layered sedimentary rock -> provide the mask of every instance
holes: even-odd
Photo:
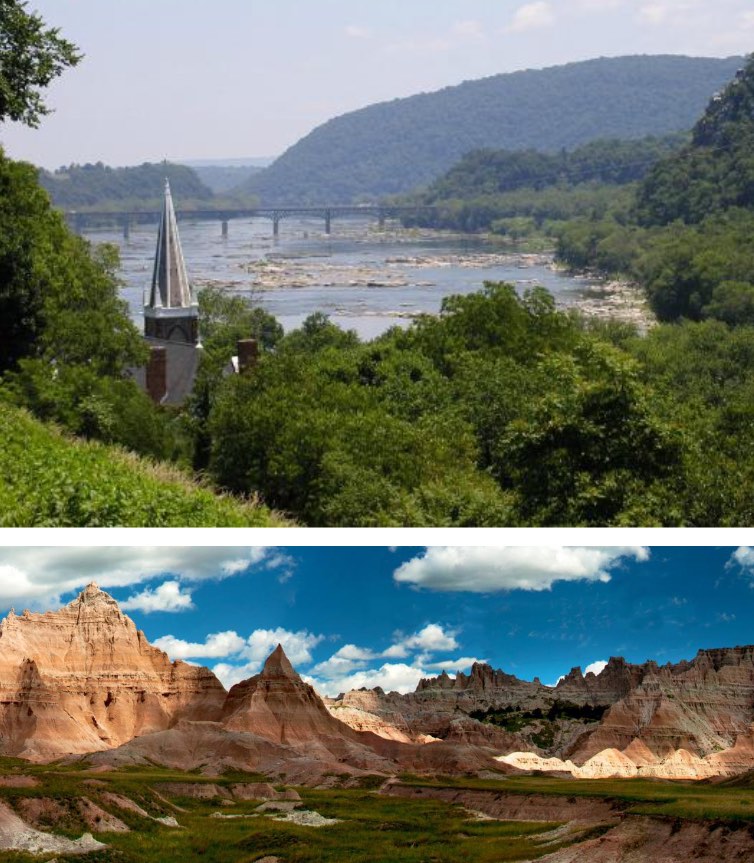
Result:
[[[372,715],[417,739],[424,732],[447,741],[497,748],[506,765],[519,769],[563,772],[585,778],[608,776],[649,776],[694,779],[733,775],[754,768],[754,646],[700,651],[694,660],[659,667],[654,661],[635,666],[615,657],[598,676],[575,668],[554,687],[545,687],[537,680],[529,683],[480,663],[473,666],[470,674],[442,675],[421,681],[413,694],[347,693],[331,705],[333,711],[348,704],[356,694],[361,701],[368,699]],[[352,721],[348,712],[344,712],[343,721]]]
[[[165,653],[151,646],[109,595],[92,583],[73,603],[56,612],[16,615],[12,611],[0,625],[0,752],[36,760],[47,760],[71,753],[87,753],[117,746],[139,735],[166,729],[182,719],[219,718],[225,698],[225,690],[211,671],[181,662],[171,662]]]

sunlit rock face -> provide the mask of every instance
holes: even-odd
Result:
[[[123,614],[113,598],[92,583],[72,603],[57,612],[10,614],[0,624],[0,753],[47,761],[67,754],[87,753],[118,746],[138,735],[165,729],[181,719],[219,718],[226,694],[224,688],[211,671],[181,662],[171,662],[165,653],[151,646],[129,617]]]

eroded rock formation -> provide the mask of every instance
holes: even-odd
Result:
[[[75,601],[59,611],[36,615],[26,611],[21,617],[12,612],[0,624],[0,753],[45,761],[71,753],[86,753],[115,747],[140,735],[169,728],[181,719],[219,718],[225,698],[225,690],[211,671],[181,662],[171,662],[165,653],[151,646],[132,621],[121,612],[115,600],[92,583]]]

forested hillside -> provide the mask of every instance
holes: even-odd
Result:
[[[716,94],[694,129],[690,144],[659,162],[641,184],[633,201],[619,219],[610,214],[603,218],[583,217],[570,223],[560,231],[559,257],[573,266],[592,266],[606,271],[623,270],[644,286],[654,310],[662,320],[718,318],[730,324],[754,323],[754,57],[721,93]]]
[[[55,206],[65,209],[85,210],[156,209],[161,207],[164,179],[169,179],[173,193],[184,208],[190,204],[207,204],[213,199],[213,191],[201,181],[194,170],[187,166],[168,163],[145,163],[139,166],[115,168],[100,164],[71,165],[52,172],[40,171],[40,183],[49,193]]]
[[[731,79],[741,64],[741,58],[709,59],[672,56],[606,58],[546,69],[494,76],[429,93],[378,104],[335,118],[320,126],[288,150],[275,163],[240,187],[244,192],[258,194],[265,203],[332,203],[368,200],[405,192],[432,181],[470,151],[486,148],[514,150],[534,149],[555,152],[601,138],[629,139],[690,129],[713,93]]]

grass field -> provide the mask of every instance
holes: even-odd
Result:
[[[195,482],[175,468],[138,457],[114,446],[75,440],[33,418],[25,411],[0,403],[0,523],[0,527],[205,527],[287,526],[289,522],[260,504],[223,496]]]
[[[73,839],[90,830],[75,807],[77,798],[86,797],[124,821],[132,832],[99,834],[97,838],[109,847],[81,858],[92,863],[152,863],[204,861],[211,863],[252,863],[271,855],[292,863],[371,863],[483,863],[534,860],[575,839],[552,833],[559,824],[478,820],[459,806],[435,800],[409,800],[377,794],[378,777],[368,778],[360,788],[298,789],[304,808],[341,822],[321,829],[276,821],[254,812],[261,801],[234,801],[226,806],[218,799],[197,799],[164,790],[167,782],[213,783],[226,788],[237,782],[265,781],[263,777],[231,772],[215,779],[157,768],[126,769],[94,774],[80,767],[36,766],[11,759],[0,759],[0,776],[33,776],[40,784],[31,788],[0,787],[0,799],[19,812],[24,797],[52,799],[67,812],[54,831]],[[429,780],[406,776],[403,784],[524,794],[601,797],[624,802],[627,813],[741,823],[754,821],[754,792],[750,788],[647,781],[575,781],[530,777],[503,778],[499,780],[453,779]],[[148,818],[116,808],[103,797],[111,791],[132,800],[154,817],[175,816],[181,827],[169,828]],[[33,860],[61,859],[52,853],[39,857],[13,852],[0,852],[0,863],[29,863]],[[235,819],[212,818],[217,814],[254,816]]]

